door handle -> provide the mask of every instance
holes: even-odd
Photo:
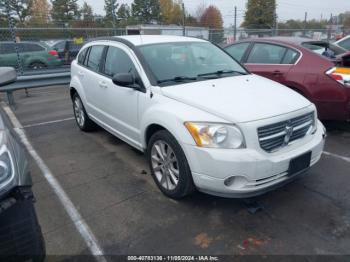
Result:
[[[106,82],[102,81],[100,81],[99,84],[100,87],[103,88],[108,88],[108,86]]]
[[[283,74],[281,71],[277,70],[273,72],[273,75],[276,76],[282,76]]]
[[[84,73],[80,71],[78,73],[79,76],[84,77]]]

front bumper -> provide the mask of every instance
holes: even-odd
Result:
[[[307,169],[290,177],[288,171],[291,160],[308,152],[312,152],[311,166],[315,165],[320,159],[324,148],[326,133],[323,125],[319,122],[317,132],[310,137],[301,140],[292,146],[282,149],[275,153],[267,153],[259,149],[251,149],[251,148],[239,150],[211,149],[201,148],[190,145],[183,145],[192,173],[194,182],[199,191],[214,195],[235,198],[242,198],[260,195],[284,185],[307,172]],[[233,177],[236,178],[235,182],[228,185],[224,185],[226,180]]]

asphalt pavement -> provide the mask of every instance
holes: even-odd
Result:
[[[218,255],[248,254],[267,255],[315,255],[350,254],[350,161],[350,124],[327,124],[329,131],[326,149],[328,153],[309,173],[309,175],[278,190],[257,198],[250,202],[242,200],[226,199],[198,193],[182,201],[170,200],[162,195],[152,180],[144,155],[140,153],[102,129],[92,133],[82,133],[74,123],[69,91],[66,87],[56,87],[29,91],[29,98],[21,91],[15,93],[16,103],[15,114],[24,128],[32,145],[45,162],[91,230],[105,254],[130,255],[156,254],[161,255],[199,254]],[[87,245],[63,206],[35,163],[31,158],[31,165],[34,182],[34,191],[37,199],[36,208],[45,238],[48,255],[84,255],[90,252]],[[254,207],[258,207],[258,212],[254,213]]]

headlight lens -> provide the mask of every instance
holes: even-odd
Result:
[[[12,180],[13,176],[13,162],[9,151],[5,145],[1,147],[0,152],[0,186],[2,187],[7,185],[4,185],[8,183]]]
[[[318,115],[316,110],[314,113],[314,117],[312,127],[311,125],[310,129],[307,134],[310,135],[310,134],[314,135],[317,132],[318,128]]]
[[[185,122],[185,125],[188,130],[194,139],[198,147],[215,148],[234,149],[238,149],[245,148],[245,144],[244,137],[242,133],[239,128],[233,125],[210,123]]]

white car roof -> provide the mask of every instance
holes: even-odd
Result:
[[[136,46],[152,44],[164,43],[175,42],[208,42],[206,41],[201,39],[190,37],[177,36],[167,35],[128,35],[126,36],[120,36],[117,38],[121,38],[126,40],[130,42],[134,45]]]

